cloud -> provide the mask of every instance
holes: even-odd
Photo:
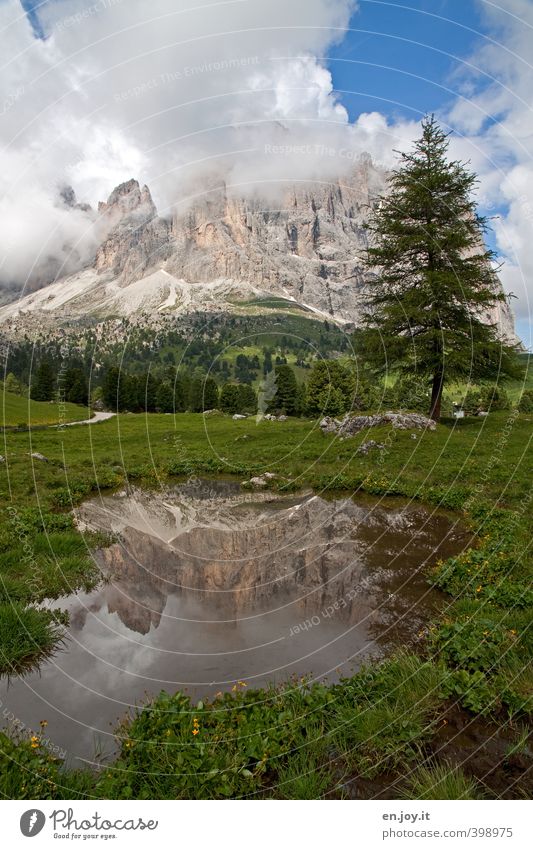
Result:
[[[455,149],[472,159],[472,165],[481,177],[480,193],[483,208],[496,216],[492,222],[498,248],[504,262],[500,275],[505,289],[518,297],[512,304],[518,319],[531,321],[531,305],[533,297],[533,169],[533,7],[529,0],[506,0],[505,9],[491,3],[479,3],[487,25],[488,38],[469,60],[478,71],[469,70],[466,76],[469,96],[458,100],[450,111],[449,122],[465,135],[455,141]]]
[[[204,181],[223,177],[236,192],[274,191],[286,180],[326,180],[347,174],[358,154],[366,151],[387,167],[394,163],[393,149],[405,148],[419,132],[415,121],[390,120],[378,112],[360,115],[353,123],[337,97],[324,58],[333,43],[341,41],[358,4],[351,0],[169,0],[51,0],[39,9],[44,38],[38,39],[17,0],[0,2],[0,29],[3,47],[0,98],[0,227],[8,250],[0,270],[0,285],[38,285],[52,274],[67,271],[90,258],[95,247],[94,216],[80,209],[69,212],[58,200],[59,187],[70,183],[81,201],[96,205],[116,184],[133,176],[149,184],[161,212],[186,202]],[[505,288],[520,296],[516,307],[519,317],[529,316],[532,280],[533,132],[533,8],[528,0],[507,0],[506,9],[480,2],[488,34],[458,81],[462,91],[443,118],[456,129],[452,149],[481,175],[480,197],[485,210],[504,213],[493,222],[499,251],[506,260],[502,275]]]
[[[287,180],[326,180],[349,172],[357,155],[371,148],[378,159],[392,163],[391,148],[412,134],[406,125],[393,127],[379,114],[363,115],[353,124],[334,93],[331,75],[322,58],[334,42],[342,40],[357,3],[350,0],[224,0],[196,5],[187,0],[153,0],[149,5],[138,0],[51,0],[41,8],[40,17],[44,38],[38,40],[16,0],[6,0],[0,7],[0,29],[6,46],[2,98],[7,105],[1,130],[0,185],[4,199],[0,227],[9,236],[8,259],[0,270],[0,282],[35,285],[50,273],[52,255],[62,273],[90,257],[95,243],[92,216],[79,210],[71,217],[57,201],[58,186],[72,184],[80,201],[96,205],[116,184],[133,176],[149,184],[160,212],[167,213],[177,203],[183,205],[203,182],[222,177],[236,191],[275,192]]]

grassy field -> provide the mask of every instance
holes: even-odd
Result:
[[[277,487],[288,492],[311,486],[318,492],[367,492],[377,495],[402,495],[459,512],[477,535],[476,547],[438,566],[427,579],[454,597],[445,617],[434,622],[415,653],[405,651],[334,686],[291,684],[278,690],[235,692],[214,701],[192,705],[184,694],[163,694],[117,730],[122,748],[117,762],[98,774],[65,771],[36,739],[0,737],[0,792],[10,798],[197,798],[258,797],[299,798],[367,796],[434,798],[518,797],[532,793],[527,722],[533,708],[530,529],[532,464],[530,447],[533,417],[507,412],[437,426],[436,431],[413,434],[382,427],[345,441],[322,435],[315,422],[293,419],[283,422],[234,421],[224,416],[123,415],[90,428],[5,434],[0,480],[2,509],[0,571],[0,636],[2,672],[14,674],[35,663],[60,639],[62,620],[37,611],[31,603],[93,585],[99,578],[67,511],[97,490],[123,486],[126,481],[153,487],[173,476],[235,474],[241,481],[266,470],[278,473]],[[454,748],[449,728],[473,728],[473,739],[483,740],[483,759]],[[371,437],[385,448],[357,455],[357,448]],[[31,459],[32,451],[42,453],[48,462]]]
[[[88,408],[68,403],[46,402],[39,402],[7,392],[0,388],[1,422],[1,427],[15,427],[21,425],[49,425],[77,421],[81,421],[90,417]]]

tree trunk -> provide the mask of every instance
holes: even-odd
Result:
[[[439,371],[434,374],[433,378],[430,411],[430,418],[437,422],[440,420],[442,395],[444,379],[444,375],[442,371]]]

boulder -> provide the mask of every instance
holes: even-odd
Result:
[[[48,463],[50,461],[45,456],[38,452],[32,452],[30,456],[34,459],[38,460],[42,462]]]
[[[326,416],[319,424],[324,434],[335,433],[341,438],[348,438],[365,429],[391,424],[394,429],[407,430],[417,429],[424,430],[436,430],[436,421],[417,413],[397,413],[389,411],[384,413],[366,416],[347,416],[341,421]]]

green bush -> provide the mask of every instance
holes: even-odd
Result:
[[[492,412],[504,410],[509,410],[511,407],[510,399],[506,390],[498,386],[491,386],[489,387],[484,387],[481,392],[481,401],[483,409],[488,412]]]
[[[518,408],[519,412],[526,413],[533,413],[533,389],[529,389],[523,391],[518,403]]]

